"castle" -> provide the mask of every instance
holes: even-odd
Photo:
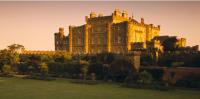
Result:
[[[87,15],[85,18],[86,24],[79,26],[69,26],[69,35],[67,36],[64,35],[64,28],[59,28],[59,32],[55,34],[55,50],[57,51],[61,50],[62,51],[67,51],[73,54],[93,54],[100,53],[104,52],[119,53],[125,54],[132,50],[139,49],[156,48],[160,50],[163,48],[161,44],[162,38],[163,37],[159,37],[160,30],[160,26],[155,26],[152,24],[146,24],[143,17],[140,22],[136,21],[133,17],[129,17],[127,12],[125,10],[121,13],[119,9],[117,9],[109,16],[104,16],[101,14],[97,15],[95,12],[91,12],[89,18]],[[187,41],[184,38],[178,39],[177,45],[178,44],[184,47],[186,42]]]

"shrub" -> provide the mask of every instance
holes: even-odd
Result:
[[[181,87],[195,88],[200,89],[200,76],[198,75],[192,74],[190,75],[185,77],[177,81],[175,85]]]
[[[153,80],[152,75],[146,71],[144,71],[140,73],[139,76],[139,81],[138,79],[139,83],[146,84],[151,84]]]
[[[18,72],[23,74],[28,73],[29,69],[28,66],[29,68],[28,64],[23,62],[24,63],[20,63],[16,66],[18,67]]]
[[[140,71],[144,70],[151,74],[154,80],[158,81],[162,81],[163,76],[164,72],[164,70],[163,69],[159,69],[153,68],[155,69],[143,69]]]
[[[11,66],[9,65],[4,65],[2,69],[4,75],[5,73],[6,75],[11,73],[12,71]]]
[[[92,73],[91,76],[91,80],[94,80],[92,81],[96,80],[96,76],[95,73]]]
[[[111,65],[110,72],[113,80],[119,82],[123,82],[128,75],[132,72],[133,72],[133,68],[132,63],[129,59],[118,59],[114,61],[111,63]]]
[[[79,63],[81,64],[79,65],[82,65],[81,71],[83,75],[84,80],[86,80],[87,75],[88,71],[89,63],[86,61],[82,61],[82,59]]]
[[[81,75],[80,75],[82,71],[81,67],[82,69],[82,65],[78,62],[69,62],[71,63],[66,63],[64,66],[64,72],[68,74],[69,77],[70,75],[70,78],[76,78],[74,79],[79,78],[80,78]]]
[[[104,69],[105,69],[102,63],[98,62],[97,63],[93,63],[89,66],[88,70],[89,68],[88,73],[90,74],[94,73],[96,75],[97,79],[103,79],[106,74],[105,73]]]
[[[40,65],[40,69],[41,77],[45,79],[48,75],[48,67],[46,63],[41,63]]]
[[[65,74],[64,73],[64,69],[66,64],[64,65],[63,63],[57,62],[49,62],[48,64],[49,74],[52,74],[57,76]]]

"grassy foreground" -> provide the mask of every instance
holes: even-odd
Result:
[[[0,99],[199,99],[200,97],[200,91],[182,90],[161,91],[151,90],[141,89],[123,88],[118,85],[112,84],[108,84],[104,83],[95,85],[87,85],[70,83],[69,80],[62,80],[48,81],[32,80],[17,78],[8,78],[0,77]]]

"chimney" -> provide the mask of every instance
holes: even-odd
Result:
[[[141,18],[141,23],[144,24],[144,18]]]
[[[115,9],[114,14],[116,16],[120,16],[121,13],[119,9]]]
[[[123,11],[122,16],[122,17],[127,18],[128,16],[128,15],[126,11]]]

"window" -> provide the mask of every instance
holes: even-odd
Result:
[[[81,40],[80,36],[77,40],[77,44],[80,45],[81,44]]]
[[[97,40],[97,44],[101,44],[101,39],[100,36]]]
[[[121,43],[121,36],[119,34],[117,43]]]
[[[94,38],[91,38],[91,44],[94,44]]]
[[[119,25],[117,28],[118,32],[120,29]]]

